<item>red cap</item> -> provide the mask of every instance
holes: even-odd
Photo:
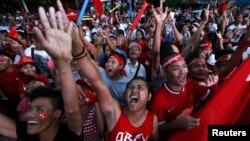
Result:
[[[10,30],[8,36],[14,39],[18,39],[18,34],[14,26],[10,27]]]
[[[198,45],[202,48],[200,49],[208,49],[212,48],[212,43],[209,41],[205,41],[201,43]]]
[[[47,77],[40,74],[36,74],[35,76],[27,75],[26,75],[22,78],[23,80],[24,85],[26,85],[32,81],[33,80],[37,80],[43,82],[46,86],[50,86],[50,85],[49,81]]]
[[[76,10],[69,10],[66,15],[67,15],[68,19],[70,20],[77,21],[78,17],[78,14]]]
[[[83,91],[84,92],[80,93],[81,98],[85,98],[83,99],[89,104],[93,104],[97,101],[95,93],[93,87],[90,83],[86,82],[83,80],[77,80],[76,83],[81,86],[81,87]]]
[[[18,65],[21,66],[24,64],[31,63],[32,64],[36,64],[35,61],[30,57],[27,56],[20,58]]]
[[[129,49],[133,47],[137,47],[141,52],[141,45],[136,42],[131,42],[129,45]]]

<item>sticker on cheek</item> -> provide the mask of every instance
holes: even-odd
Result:
[[[48,118],[48,114],[44,113],[41,113],[39,116],[40,119],[44,119]]]

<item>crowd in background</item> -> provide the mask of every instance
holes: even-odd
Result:
[[[47,12],[39,9],[39,13],[31,14],[22,9],[13,9],[13,13],[5,13],[1,15],[0,32],[0,132],[3,135],[0,140],[9,137],[13,140],[24,137],[28,140],[36,140],[37,137],[23,136],[25,128],[22,124],[28,121],[28,134],[39,134],[39,140],[43,137],[39,132],[53,131],[54,119],[68,126],[65,130],[58,130],[70,139],[77,140],[120,140],[139,139],[164,140],[170,137],[177,130],[194,128],[199,125],[200,119],[191,116],[200,110],[230,77],[250,55],[250,37],[249,33],[250,21],[250,5],[240,8],[234,5],[230,5],[224,0],[213,6],[208,5],[203,9],[181,8],[163,7],[161,3],[158,7],[148,6],[135,28],[130,28],[136,15],[131,16],[128,9],[118,9],[112,12],[105,10],[101,20],[98,16],[90,11],[85,11],[89,19],[83,20],[81,25],[75,25],[68,20],[66,15],[70,8],[64,10],[60,1],[58,0],[56,8]],[[40,104],[38,93],[45,97],[56,98],[42,94],[47,93],[54,95],[61,94],[64,106],[60,107],[56,103],[58,109],[64,109],[64,114],[52,114],[42,107],[36,108]],[[35,121],[34,113],[38,114],[39,120]],[[249,118],[245,121],[236,121],[244,124],[249,122]],[[60,11],[55,17],[55,9]],[[46,122],[53,123],[49,125],[42,125]],[[17,130],[15,135],[12,130]],[[48,126],[45,130],[41,128]],[[70,76],[67,74],[70,69]],[[61,140],[57,135],[56,139]]]

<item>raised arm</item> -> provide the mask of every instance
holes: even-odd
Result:
[[[232,56],[225,66],[218,70],[219,77],[222,81],[226,76],[228,76],[229,73],[239,64],[242,57],[243,52],[247,49],[248,46],[250,46],[250,31],[246,31],[248,32],[244,35],[244,38],[240,41],[236,50],[233,54]]]
[[[45,30],[45,37],[42,33],[39,28],[35,27],[34,31],[36,35],[40,41],[43,49],[47,51],[47,52],[54,60],[57,66],[61,82],[62,90],[62,95],[64,103],[65,116],[67,120],[67,124],[70,130],[76,134],[80,136],[82,132],[82,121],[80,113],[79,101],[78,97],[78,93],[70,65],[71,58],[72,40],[71,36],[72,28],[72,23],[69,23],[68,27],[65,29],[63,22],[62,13],[60,12],[55,13],[55,9],[51,6],[49,10],[50,18],[48,19],[44,8],[40,7],[39,10],[39,15],[43,26]]]
[[[116,49],[116,46],[112,41],[109,36],[109,33],[105,30],[101,31],[101,34],[100,34],[103,39],[105,39],[111,51],[116,51],[117,47]]]
[[[223,44],[223,40],[221,32],[219,31],[220,32],[216,32],[216,35],[218,39],[217,40],[217,51],[220,51],[224,49]]]
[[[100,108],[104,115],[108,126],[110,127],[111,126],[113,127],[115,125],[111,125],[118,119],[118,117],[120,114],[120,108],[118,104],[112,97],[110,92],[107,87],[104,83],[98,69],[85,54],[87,53],[85,49],[80,46],[76,44],[77,45],[73,46],[73,50],[72,52],[73,54],[77,54],[80,57],[75,58],[80,68],[80,72],[88,79],[88,81],[92,83],[95,91],[96,92],[97,100],[100,106]]]
[[[6,137],[17,138],[16,130],[16,126],[15,121],[11,120],[10,118],[5,115],[1,113],[0,114],[0,122],[1,120],[0,125],[0,134],[6,136]]]
[[[172,21],[171,22],[174,35],[178,43],[178,45],[182,46],[183,45],[182,36],[179,32],[177,28],[176,27],[176,19],[172,19]]]
[[[203,21],[201,21],[200,26],[196,32],[195,31],[194,35],[192,35],[187,44],[187,45],[182,52],[182,55],[185,59],[194,45],[195,46],[199,42],[201,33],[205,27],[205,26],[208,21],[209,9],[210,5],[208,5],[206,10],[205,11],[205,17]]]
[[[166,12],[163,12],[162,7],[162,2],[160,2],[160,7],[156,8],[158,9],[156,11],[153,7],[152,9],[154,16],[156,20],[156,26],[155,35],[153,41],[153,50],[152,48],[153,56],[153,69],[157,72],[159,71],[160,63],[160,53],[161,37],[162,27],[165,20],[167,16],[168,9],[166,6],[165,11]]]

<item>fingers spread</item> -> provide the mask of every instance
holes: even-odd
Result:
[[[64,27],[62,17],[61,11],[60,13],[58,10],[57,15],[58,18],[57,23],[58,25],[60,30],[64,31]]]
[[[51,28],[50,24],[45,11],[43,7],[39,7],[39,14],[41,21],[42,24],[45,30],[47,30]]]
[[[166,7],[165,9],[165,13],[166,15],[168,11],[168,7]]]
[[[55,29],[57,29],[57,22],[55,13],[55,9],[52,7],[50,7],[49,10],[50,18],[51,26]]]

